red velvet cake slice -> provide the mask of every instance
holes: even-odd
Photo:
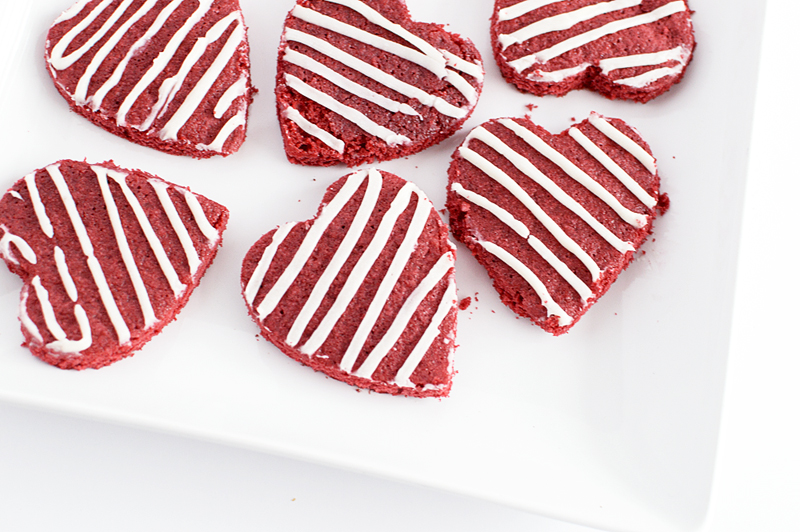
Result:
[[[634,129],[617,119],[605,118],[593,112],[590,118],[558,135],[552,135],[529,120],[507,118],[492,120],[474,129],[454,155],[449,171],[448,208],[454,236],[466,245],[488,272],[503,302],[515,312],[556,335],[567,332],[628,266],[651,232],[654,218],[668,208],[668,197],[660,194],[656,163],[647,144]]]
[[[237,0],[81,0],[60,16],[48,31],[45,56],[49,72],[58,90],[74,110],[99,126],[123,138],[169,153],[202,158],[235,153],[245,140],[248,109],[254,92],[250,82],[249,50],[243,17]]]
[[[611,99],[624,99],[645,102],[663,93],[682,79],[686,67],[691,59],[695,44],[690,12],[686,0],[496,0],[491,26],[492,42],[495,58],[504,77],[520,89],[540,96],[551,95],[561,96],[572,90],[586,88],[594,90]]]
[[[141,171],[120,169],[109,162],[95,165],[65,160],[33,172],[16,183],[0,200],[0,254],[11,271],[23,278],[19,315],[26,344],[34,355],[53,365],[67,369],[100,368],[128,356],[139,349],[177,315],[214,258],[228,219],[228,210],[211,200]]]
[[[300,0],[287,17],[279,50],[276,86],[277,110],[288,160],[296,164],[325,166],[341,163],[354,166],[367,162],[388,160],[412,154],[436,144],[455,133],[469,116],[477,103],[482,86],[484,73],[479,52],[469,40],[448,32],[441,25],[412,21],[404,0]]]
[[[452,368],[451,359],[455,344],[457,302],[454,275],[455,248],[447,239],[448,230],[428,199],[417,187],[394,175],[374,169],[358,171],[337,181],[329,188],[316,217],[310,221],[285,224],[261,237],[244,258],[241,278],[243,292],[250,315],[260,326],[262,335],[290,357],[336,379],[379,392],[419,397],[448,395],[451,386]]]

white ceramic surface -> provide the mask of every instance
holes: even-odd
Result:
[[[198,161],[170,156],[128,143],[101,130],[69,110],[52,85],[42,60],[44,36],[52,20],[69,5],[59,0],[2,3],[0,13],[0,139],[4,156],[0,188],[7,187],[28,172],[62,158],[113,160],[123,167],[138,167],[194,189],[228,206],[233,213],[220,255],[180,317],[136,356],[99,371],[65,372],[41,363],[22,348],[16,313],[20,281],[8,272],[0,277],[0,399],[190,435],[464,493],[559,518],[615,530],[680,531],[697,529],[706,513],[713,469],[725,372],[755,78],[746,75],[757,63],[763,5],[746,1],[693,0],[698,50],[682,84],[647,105],[608,101],[590,92],[574,93],[559,99],[540,99],[518,93],[500,78],[488,41],[489,0],[407,1],[418,20],[449,21],[451,29],[473,38],[484,56],[487,74],[485,92],[466,129],[441,145],[409,158],[378,165],[417,183],[438,207],[443,204],[448,159],[468,129],[492,117],[523,115],[531,103],[533,118],[556,133],[593,110],[624,119],[639,129],[658,157],[663,189],[673,199],[669,213],[657,222],[655,239],[610,291],[566,337],[554,338],[518,318],[501,305],[484,273],[462,247],[458,262],[459,295],[478,297],[461,315],[455,381],[450,399],[416,400],[360,392],[291,361],[258,336],[239,294],[238,272],[241,258],[258,236],[282,222],[312,217],[326,186],[349,170],[304,168],[290,165],[283,156],[272,95],[276,49],[283,17],[293,1],[241,0],[250,34],[254,82],[261,91],[251,109],[250,136],[240,152],[228,158]]]

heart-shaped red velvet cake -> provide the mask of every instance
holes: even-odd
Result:
[[[492,120],[474,129],[454,155],[449,172],[448,207],[452,230],[487,270],[503,302],[519,315],[529,318],[547,331],[557,335],[567,332],[599,297],[605,293],[650,234],[655,216],[668,208],[668,197],[660,193],[656,163],[648,146],[636,131],[618,119],[605,118],[593,113],[590,118],[558,135],[552,135],[528,119],[508,118]]]
[[[403,0],[300,0],[287,17],[279,49],[276,86],[277,110],[288,160],[297,164],[326,166],[342,162],[351,167],[367,162],[388,160],[418,152],[439,142],[455,133],[473,111],[482,88],[483,70],[479,52],[469,40],[444,30],[441,25],[413,21]]]
[[[254,92],[250,82],[249,50],[244,22],[238,0],[81,0],[60,16],[48,31],[45,56],[48,68],[58,90],[74,110],[99,126],[121,137],[165,152],[202,158],[235,153],[245,140],[248,109]]]
[[[139,170],[124,170],[109,163],[95,164],[64,160],[35,171],[21,179],[0,199],[0,253],[11,271],[23,278],[19,315],[26,344],[34,355],[51,364],[66,369],[99,368],[131,355],[176,317],[216,254],[228,217],[228,210],[213,201]]]
[[[563,95],[572,90],[586,87],[612,99],[624,99],[645,102],[663,93],[682,79],[693,52],[695,44],[690,12],[686,0],[496,0],[491,26],[492,42],[495,58],[504,77],[520,89],[538,95]]]
[[[419,397],[448,395],[450,389],[456,325],[455,248],[447,239],[448,229],[425,195],[415,186],[394,175],[374,169],[359,171],[338,180],[328,189],[315,219],[283,225],[261,237],[244,258],[241,278],[244,297],[251,317],[258,323],[263,336],[289,356],[332,377],[357,386],[381,392]]]

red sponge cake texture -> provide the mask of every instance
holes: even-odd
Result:
[[[528,119],[508,118],[492,120],[474,129],[454,155],[450,168],[447,206],[454,236],[466,245],[488,272],[503,302],[515,312],[556,335],[566,333],[611,285],[631,261],[652,230],[654,217],[668,207],[668,197],[660,193],[656,163],[648,146],[636,131],[621,121],[594,114],[589,118],[558,135],[552,135]]]
[[[452,356],[455,346],[457,304],[454,272],[455,248],[447,239],[448,229],[426,196],[415,186],[394,175],[374,169],[362,170],[338,180],[327,190],[316,218],[305,222],[285,224],[261,237],[244,257],[241,279],[247,309],[265,337],[291,358],[346,383],[380,392],[419,397],[448,395],[451,386]]]
[[[177,316],[215,256],[228,219],[228,210],[217,203],[143,171],[118,168],[112,163],[93,164],[64,160],[33,172],[17,182],[0,200],[0,253],[11,271],[23,278],[19,314],[25,343],[32,353],[48,363],[66,369],[100,368],[133,354]]]

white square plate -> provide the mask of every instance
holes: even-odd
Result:
[[[647,105],[610,101],[587,91],[544,100],[520,93],[503,81],[492,57],[488,31],[492,0],[407,0],[418,20],[449,22],[452,30],[472,38],[483,54],[487,75],[482,99],[465,129],[438,146],[411,157],[377,165],[417,183],[438,207],[443,207],[448,159],[469,129],[492,117],[531,115],[555,134],[594,111],[626,120],[645,136],[659,161],[663,187],[673,202],[644,253],[568,335],[554,338],[515,316],[500,303],[487,277],[463,246],[459,248],[457,271],[460,297],[477,295],[469,309],[460,313],[456,376],[451,396],[441,401],[400,398],[358,391],[290,360],[265,341],[247,315],[238,285],[240,262],[252,242],[279,223],[312,217],[327,185],[350,171],[343,167],[319,169],[289,165],[284,156],[274,108],[275,57],[283,20],[294,0],[242,0],[251,46],[254,83],[260,90],[252,107],[248,139],[239,154],[201,161],[167,155],[117,139],[71,111],[54,88],[43,64],[46,29],[71,0],[43,0],[35,2],[2,2],[0,17],[0,141],[4,154],[0,188],[6,188],[32,170],[61,159],[113,160],[120,166],[147,170],[224,203],[232,212],[222,250],[182,314],[136,356],[98,371],[62,371],[44,364],[19,346],[22,339],[16,314],[21,283],[13,274],[0,275],[0,399],[71,413],[193,436],[445,489],[592,526],[627,531],[687,531],[699,528],[707,509],[715,455],[730,330],[733,291],[763,11],[762,3],[743,0],[692,0],[698,48],[682,84]]]

